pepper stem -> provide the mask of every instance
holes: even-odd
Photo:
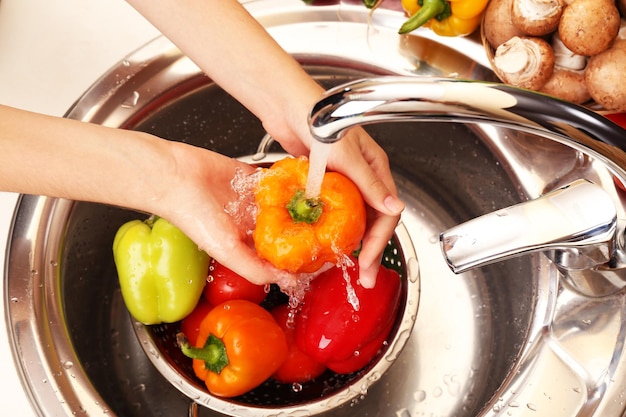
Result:
[[[182,332],[177,334],[177,342],[183,354],[189,358],[201,360],[205,362],[205,366],[208,370],[218,374],[229,364],[229,362],[225,346],[221,339],[212,334],[210,334],[203,347],[193,347]]]
[[[322,203],[319,197],[307,198],[304,190],[298,190],[288,204],[287,209],[295,223],[303,222],[310,224],[316,223],[322,213]]]
[[[451,15],[450,6],[447,0],[417,0],[421,7],[418,11],[405,22],[400,28],[398,34],[405,34],[413,31],[427,23],[430,19],[435,18],[440,21],[450,16]]]

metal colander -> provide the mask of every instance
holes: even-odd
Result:
[[[253,390],[239,397],[225,399],[211,395],[202,381],[194,375],[191,359],[183,355],[176,341],[176,335],[180,330],[180,323],[146,325],[136,322],[134,328],[144,350],[153,364],[170,383],[198,404],[222,413],[245,416],[279,412],[293,415],[304,414],[309,415],[321,413],[348,403],[358,401],[393,363],[408,339],[416,318],[419,299],[419,280],[417,259],[411,242],[404,226],[400,224],[385,251],[382,264],[399,272],[402,280],[402,294],[395,324],[387,340],[375,358],[364,368],[357,372],[346,374],[337,374],[329,370],[314,380],[300,384],[284,384],[271,379]],[[273,284],[268,295],[262,305],[268,309],[287,301],[286,296]]]

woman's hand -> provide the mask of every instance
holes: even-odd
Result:
[[[285,150],[293,155],[307,155],[312,139],[306,119],[314,103],[322,97],[324,89],[313,80],[293,57],[284,51],[259,23],[246,10],[237,0],[190,0],[183,2],[172,0],[127,0],[214,80],[260,119],[268,133],[282,145]],[[387,242],[392,235],[404,205],[398,198],[385,153],[362,128],[354,128],[335,144],[329,160],[329,168],[340,172],[356,182],[370,208],[369,223],[359,260],[362,284],[373,287],[381,256]],[[253,279],[254,275],[242,274]]]
[[[372,288],[375,283],[383,252],[398,223],[401,213],[404,209],[404,203],[398,199],[396,187],[392,177],[387,154],[361,127],[352,128],[340,141],[333,144],[333,148],[328,161],[328,167],[333,170],[338,171],[352,179],[361,191],[368,206],[368,223],[358,260],[359,264],[359,278],[361,285],[367,288]]]
[[[180,143],[172,142],[170,146],[176,167],[172,174],[162,177],[163,186],[158,198],[152,201],[153,212],[167,219],[178,227],[204,250],[223,265],[257,284],[278,283],[284,288],[291,286],[295,281],[295,277],[284,271],[277,270],[270,263],[259,258],[251,241],[250,232],[253,225],[253,218],[247,209],[253,202],[252,189],[248,190],[247,200],[241,201],[241,195],[234,191],[231,182],[236,177],[240,178],[249,176],[256,170],[252,166],[214,152]],[[235,207],[227,212],[226,207],[231,207],[237,202],[241,202],[240,211]]]

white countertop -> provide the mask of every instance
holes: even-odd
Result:
[[[122,58],[158,35],[158,31],[123,0],[0,0],[0,104],[7,105],[51,115],[62,116],[91,84]],[[2,378],[2,388],[0,392],[1,415],[26,417],[36,415],[23,391],[12,359],[5,324],[0,331],[0,374]],[[0,192],[0,264],[4,265],[6,242],[13,212],[18,195]],[[0,313],[4,320],[4,282],[0,289]]]

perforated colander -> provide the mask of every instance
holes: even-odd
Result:
[[[379,380],[392,365],[408,339],[415,321],[419,302],[419,276],[417,258],[411,241],[404,225],[400,223],[385,250],[382,264],[397,271],[402,279],[402,294],[395,324],[388,338],[375,358],[362,370],[348,374],[337,374],[329,370],[312,381],[300,384],[284,384],[271,379],[253,390],[239,397],[225,399],[210,394],[202,381],[195,376],[192,367],[192,360],[184,355],[177,344],[176,335],[180,330],[180,323],[172,323],[146,326],[136,321],[134,328],[141,345],[152,363],[170,383],[191,399],[201,405],[222,413],[241,416],[250,415],[266,415],[274,412],[309,415],[321,413],[363,397],[371,385]],[[248,160],[242,159],[257,164],[268,164],[285,156],[284,154],[266,154],[264,150],[268,144],[263,142],[259,152]],[[268,309],[286,301],[286,296],[274,285],[262,305]]]

